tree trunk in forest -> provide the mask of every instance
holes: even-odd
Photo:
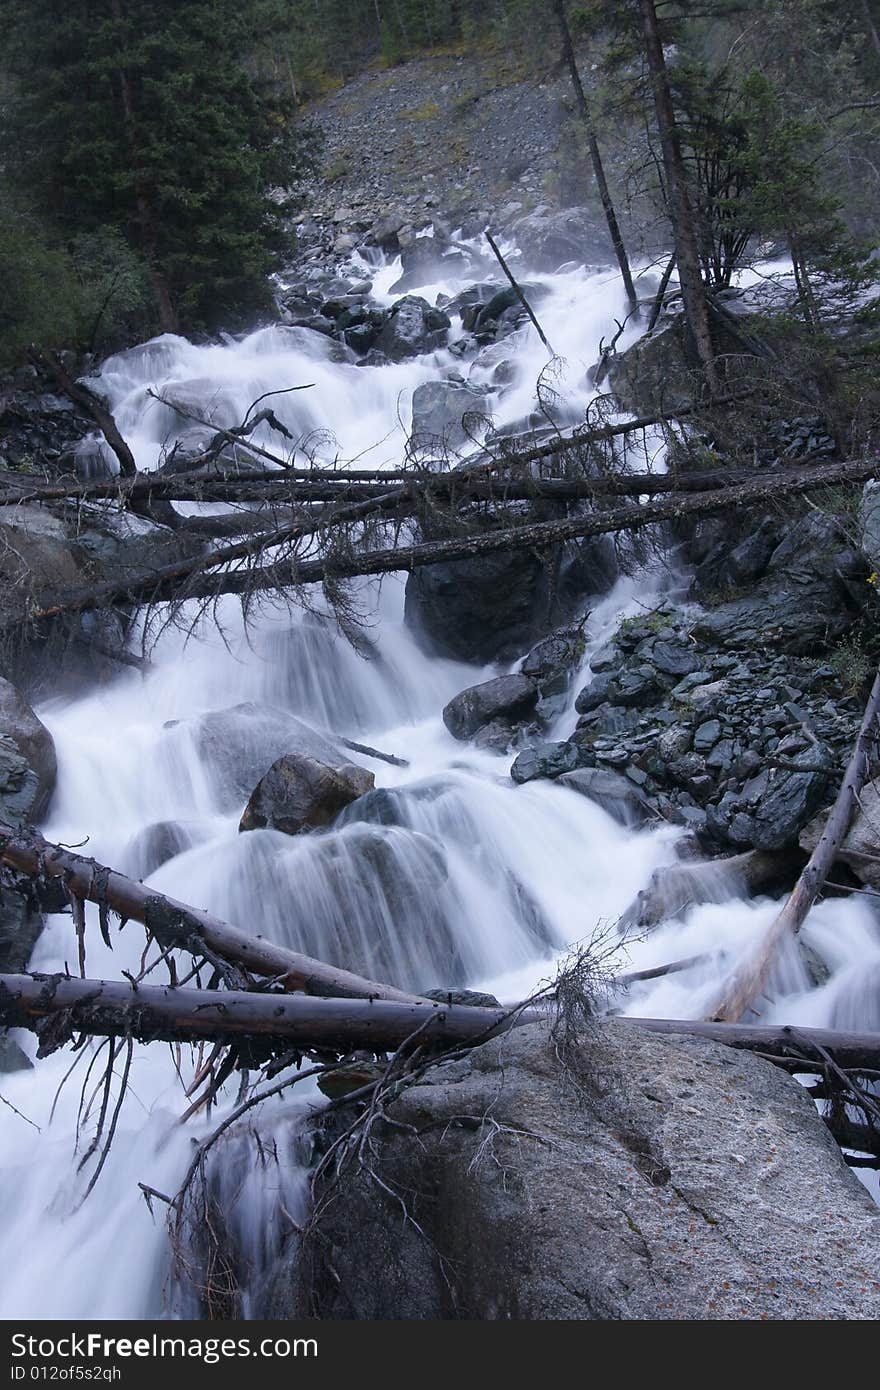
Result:
[[[605,174],[592,114],[579,72],[564,0],[552,0],[559,26],[564,58],[569,70],[577,104],[586,132],[591,161],[607,224],[624,285],[631,311],[636,311],[638,300],[625,247]]]
[[[652,82],[656,115],[666,177],[667,199],[687,325],[696,357],[704,373],[710,392],[714,395],[719,392],[720,386],[711,334],[708,306],[702,272],[694,216],[687,184],[687,179],[654,0],[640,0],[647,60]]]
[[[145,257],[158,308],[162,332],[178,333],[179,324],[167,280],[160,266],[157,229],[158,221],[144,174],[137,136],[137,120],[129,76],[124,66],[120,66],[116,72],[119,88],[125,136],[131,162],[140,245]],[[121,26],[124,18],[122,0],[111,0],[111,10],[114,20]]]

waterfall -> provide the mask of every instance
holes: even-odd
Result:
[[[348,646],[324,611],[264,607],[246,632],[237,599],[220,599],[216,616],[191,635],[171,626],[158,637],[148,673],[130,672],[72,702],[51,701],[38,711],[55,738],[60,773],[46,838],[87,846],[96,859],[148,877],[156,888],[307,953],[413,989],[467,985],[511,1002],[547,979],[567,946],[608,930],[657,868],[674,861],[679,829],[628,830],[582,796],[546,781],[513,786],[506,757],[452,740],[439,715],[448,698],[496,672],[424,655],[403,623],[403,582],[393,577],[358,585],[370,639],[365,655]],[[196,1137],[209,1131],[206,1118],[179,1125],[185,1104],[170,1047],[135,1047],[130,1088],[104,1170],[88,1201],[74,1154],[81,1083],[96,1042],[55,1098],[72,1057],[56,1052],[29,1072],[3,1077],[2,1094],[40,1129],[6,1111],[0,1139],[0,1223],[10,1277],[0,1293],[3,1318],[136,1318],[186,1315],[192,1308],[174,1294],[162,1203],[146,1203],[139,1182],[166,1194],[177,1190]],[[185,410],[225,427],[239,422],[258,395],[299,385],[309,389],[274,397],[273,409],[310,457],[358,459],[359,467],[399,467],[410,425],[413,390],[462,364],[447,348],[398,364],[360,368],[347,350],[313,332],[281,325],[236,340],[199,347],[170,334],[108,360],[100,383],[141,467],[154,467],[164,452],[199,435]],[[645,938],[620,945],[619,968],[638,969],[697,954],[708,958],[688,972],[642,983],[626,995],[626,1012],[671,1017],[700,1016],[720,980],[756,939],[779,905],[761,900],[699,904]],[[349,754],[375,774],[376,787],[331,829],[291,838],[271,830],[237,831],[247,793],[294,729],[319,753],[344,736],[398,754],[407,767]],[[880,939],[864,900],[827,900],[813,911],[803,936],[828,965],[827,978],[817,988],[793,950],[782,964],[781,989],[767,1019],[851,1028],[876,1026]],[[271,1102],[259,1115],[260,1146],[239,1136],[222,1151],[242,1180],[222,1190],[237,1245],[255,1280],[267,1280],[288,1246],[269,1226],[281,1205],[295,1226],[305,1202],[305,1170],[291,1138],[304,1110],[321,1099],[305,1085],[296,1102]],[[539,318],[566,366],[554,384],[569,418],[592,398],[588,370],[626,308],[617,275],[583,268],[538,278],[544,289]],[[534,414],[546,353],[531,326],[505,341],[514,379],[485,400],[499,430]],[[660,573],[623,578],[589,615],[581,686],[591,651],[670,579]],[[88,974],[114,978],[139,968],[144,936],[134,924],[112,932],[112,952],[89,921]],[[75,966],[76,948],[69,916],[51,918],[32,965],[47,972]],[[362,265],[382,303],[400,267]],[[246,1290],[239,1316],[265,1311],[255,1290]],[[270,1182],[262,1165],[274,1142],[282,1156]],[[451,281],[420,288],[426,299],[461,288]],[[621,350],[639,330],[628,325]],[[253,439],[273,447],[265,429]]]

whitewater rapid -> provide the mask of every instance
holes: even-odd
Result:
[[[506,758],[452,740],[439,715],[448,698],[498,671],[426,656],[403,624],[403,580],[395,576],[358,586],[371,648],[357,653],[319,613],[265,606],[246,633],[237,599],[227,598],[195,635],[170,626],[155,640],[147,673],[132,671],[72,702],[51,702],[38,711],[55,738],[59,784],[45,834],[137,875],[152,825],[180,822],[183,849],[148,879],[162,891],[321,958],[353,945],[367,973],[421,989],[463,982],[512,1002],[548,979],[571,944],[608,933],[656,868],[675,860],[676,827],[629,831],[577,793],[545,781],[514,787]],[[184,1315],[194,1309],[170,1280],[163,1207],[148,1208],[138,1183],[173,1194],[206,1121],[178,1124],[186,1105],[169,1047],[136,1047],[130,1087],[109,1158],[92,1195],[80,1204],[92,1166],[77,1174],[74,1141],[84,1063],[52,1103],[72,1057],[66,1050],[2,1081],[2,1094],[40,1130],[5,1109],[0,1134],[0,1226],[9,1276],[0,1290],[2,1318],[140,1318]],[[150,392],[188,399],[219,426],[237,425],[258,395],[307,383],[310,389],[273,398],[273,409],[301,445],[300,456],[336,466],[399,467],[406,445],[415,387],[466,365],[446,348],[400,364],[364,368],[341,360],[329,339],[280,324],[220,345],[197,346],[169,335],[106,363],[100,383],[141,467],[154,467],[190,427]],[[237,833],[243,802],[216,785],[199,739],[204,716],[248,703],[298,717],[323,734],[349,737],[407,759],[406,768],[356,755],[395,799],[395,825],[344,818],[340,828],[292,839],[272,831]],[[636,969],[695,955],[708,956],[702,966],[633,988],[623,1003],[627,1013],[697,1018],[709,1002],[722,974],[747,950],[778,905],[732,900],[693,908],[683,919],[619,948],[615,966]],[[880,962],[877,922],[861,901],[828,900],[812,913],[803,935],[828,965],[828,982],[815,989],[794,950],[784,959],[768,1020],[839,1027],[879,1027],[878,1003],[863,981]],[[253,1276],[242,1305],[243,1317],[261,1315],[260,1288],[273,1264],[290,1257],[292,1234],[277,1217],[280,1206],[295,1220],[306,1202],[306,1172],[292,1137],[300,1110],[318,1101],[305,1087],[261,1115],[260,1128],[279,1137],[277,1166],[245,1161],[246,1181],[227,1195],[232,1224]],[[626,313],[620,283],[612,271],[579,269],[539,278],[546,287],[540,320],[566,365],[553,382],[569,417],[582,414],[593,394],[588,371]],[[573,697],[589,677],[588,658],[625,616],[643,613],[677,585],[675,574],[662,572],[631,575],[591,609],[583,669],[556,727],[564,737],[574,724]],[[506,342],[517,368],[513,385],[486,401],[497,428],[532,414],[547,354],[530,326]],[[113,933],[112,953],[89,920],[88,974],[113,978],[139,968],[144,934],[135,923]],[[70,917],[52,918],[36,949],[33,969],[74,968],[76,950]],[[400,266],[375,269],[374,295],[385,303]],[[461,285],[442,281],[417,290],[430,300]],[[639,331],[629,325],[621,348]]]

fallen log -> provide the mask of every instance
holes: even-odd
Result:
[[[343,1052],[363,1048],[380,1052],[396,1048],[420,1028],[422,1037],[445,1043],[471,1042],[512,1027],[518,1016],[499,1009],[482,1009],[415,1000],[409,1003],[388,999],[311,998],[301,995],[206,990],[152,986],[51,975],[0,975],[0,1025],[40,1031],[47,1021],[65,1014],[64,1024],[71,1033],[134,1038],[139,1041],[234,1043],[243,1040],[275,1040],[309,1049],[327,1049]],[[52,1047],[57,1046],[58,1031],[51,1029]]]
[[[393,549],[369,551],[348,558],[334,557],[301,562],[294,557],[275,564],[212,575],[205,573],[254,552],[254,543],[242,543],[116,583],[112,582],[77,592],[47,606],[4,621],[7,630],[74,612],[118,605],[141,605],[186,599],[211,599],[223,594],[245,594],[293,588],[304,584],[412,570],[420,567],[506,551],[542,549],[571,540],[635,530],[666,521],[789,498],[821,487],[866,481],[878,475],[880,460],[873,458],[787,471],[782,475],[758,476],[743,484],[690,495],[673,494],[662,500],[563,519]],[[327,515],[319,522],[303,523],[298,535],[312,534],[332,523]],[[333,520],[353,519],[355,507],[376,509],[373,501],[338,510]],[[279,528],[287,540],[293,539],[293,528]],[[261,549],[275,542],[264,536],[260,540]]]
[[[329,965],[262,938],[251,936],[208,913],[158,893],[154,889],[38,836],[0,835],[0,861],[31,877],[62,878],[70,894],[112,910],[124,918],[144,923],[156,936],[159,945],[199,953],[200,945],[227,962],[267,978],[277,979],[285,989],[323,996],[373,998],[407,1003],[420,1002],[418,996]]]
[[[786,939],[797,934],[830,872],[839,849],[847,834],[860,790],[867,780],[870,769],[870,747],[876,736],[873,727],[880,711],[880,668],[878,668],[849,763],[839,792],[820,839],[782,909],[770,925],[758,947],[738,969],[711,1010],[709,1018],[721,1022],[737,1022],[765,990],[780,949]]]
[[[548,352],[552,358],[557,355],[545,334],[522,288],[515,278],[497,244],[490,232],[486,230],[484,234],[488,243],[500,266]]]
[[[360,1048],[378,1051],[396,1049],[419,1029],[421,1037],[437,1042],[474,1044],[514,1027],[523,1026],[546,1016],[541,1009],[525,1008],[510,1010],[441,1004],[423,999],[405,1003],[387,999],[319,998],[296,995],[163,987],[53,975],[0,975],[0,1025],[39,1031],[45,1021],[64,1014],[68,1033],[129,1037],[142,1041],[234,1043],[246,1039],[295,1043],[307,1050],[326,1049],[343,1053]],[[788,1061],[814,1042],[844,1068],[875,1067],[880,1059],[880,1034],[835,1032],[827,1030],[716,1024],[695,1021],[617,1017],[616,1024],[663,1033],[697,1036]]]

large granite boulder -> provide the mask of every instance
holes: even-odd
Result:
[[[417,296],[408,295],[395,303],[374,345],[389,358],[396,362],[434,351],[444,345],[451,321],[448,315],[441,310],[435,309],[425,300]]]
[[[880,1314],[880,1281],[877,1276],[880,1211],[848,1168],[809,1098],[795,1080],[757,1057],[688,1036],[661,1036],[618,1020],[597,1024],[561,1061],[544,1023],[520,1028],[430,1072],[388,1106],[389,1125],[374,1128],[369,1165],[352,1166],[338,1183],[319,1192],[318,1234],[270,1295],[271,1316],[333,1319],[626,1320],[757,1320],[876,1319]]]

